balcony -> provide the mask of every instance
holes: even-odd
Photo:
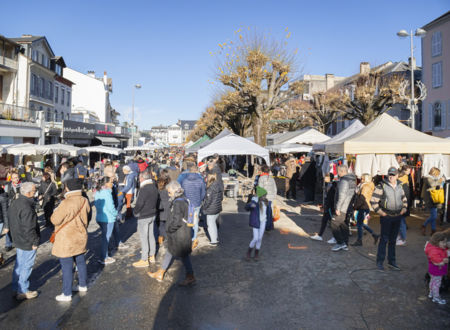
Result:
[[[18,65],[17,61],[5,56],[1,55],[0,56],[0,72],[2,68],[7,71],[17,71]]]
[[[37,111],[27,108],[5,103],[0,103],[0,119],[17,121],[30,122],[35,123],[37,119]]]

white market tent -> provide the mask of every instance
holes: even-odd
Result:
[[[203,148],[198,151],[198,162],[209,156],[216,154],[221,155],[253,155],[261,157],[265,160],[267,164],[270,164],[269,154],[268,150],[252,142],[247,139],[232,133],[227,134],[218,139],[214,138],[209,145]]]
[[[128,147],[123,150],[127,151],[152,151],[154,150],[164,148],[153,141],[146,144],[139,146]]]
[[[329,137],[326,135],[313,128],[306,128],[301,130],[289,132],[272,134],[267,136],[267,145],[288,144],[296,143],[301,144],[311,144],[311,145],[329,140]]]
[[[103,146],[99,145],[100,146],[96,146],[86,147],[85,150],[90,153],[95,152],[99,153],[110,154],[118,156],[120,154],[125,152],[123,150],[119,148],[115,148]]]
[[[71,145],[61,144],[37,145],[29,143],[19,144],[9,146],[5,146],[7,154],[18,155],[43,155],[54,154],[75,156],[86,153],[86,148],[79,148]]]
[[[215,137],[212,139],[206,140],[199,144],[196,144],[191,147],[186,149],[186,153],[193,153],[197,152],[201,149],[220,139],[230,134],[234,134],[232,132],[227,129],[225,129]]]
[[[312,149],[312,147],[307,145],[301,144],[280,144],[276,145],[266,146],[265,148],[271,152],[274,153],[284,154],[291,153],[310,152]]]
[[[404,154],[408,153],[415,154],[450,154],[450,141],[442,138],[431,136],[410,128],[387,114],[383,114],[364,128],[352,135],[342,140],[331,143],[325,145],[325,152],[335,154],[391,154],[400,153]]]
[[[353,123],[341,132],[330,139],[324,142],[315,144],[313,146],[313,150],[316,151],[324,151],[326,145],[334,144],[344,140],[350,136],[361,130],[361,129],[365,127],[359,120],[355,120]]]

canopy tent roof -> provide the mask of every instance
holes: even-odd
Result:
[[[128,147],[123,150],[128,151],[152,151],[154,150],[163,148],[163,147],[156,143],[152,141],[148,143],[140,146],[138,146]]]
[[[218,139],[213,139],[211,143],[207,146],[203,148],[198,151],[198,163],[205,158],[212,155],[216,153],[220,155],[253,155],[258,156],[264,158],[267,164],[270,164],[269,155],[269,151],[266,149],[252,142],[247,139],[232,133],[230,133]]]
[[[330,138],[326,135],[313,128],[306,128],[296,131],[288,132],[271,134],[267,136],[267,144],[270,145],[297,143],[304,144],[313,144],[323,142]]]
[[[230,134],[234,134],[232,132],[227,129],[225,129],[215,137],[212,139],[211,140],[208,136],[208,139],[204,141],[199,144],[197,144],[194,146],[192,146],[186,150],[186,153],[192,153],[197,152],[202,148],[203,148],[216,141]]]
[[[313,150],[316,151],[324,151],[326,145],[338,142],[339,141],[343,140],[359,131],[366,126],[359,121],[360,120],[355,120],[353,123],[341,132],[330,139],[322,143],[318,143],[313,145]]]
[[[86,152],[86,148],[79,148],[71,145],[61,144],[37,145],[29,143],[25,143],[23,144],[18,144],[9,146],[5,146],[7,154],[18,155],[42,155],[55,154],[75,156],[82,154]]]
[[[186,148],[186,152],[188,153],[192,153],[198,151],[199,148],[201,147],[199,146],[210,140],[212,139],[207,135],[205,133],[205,135],[194,142],[193,144]]]
[[[273,145],[265,147],[266,149],[270,151],[270,152],[283,154],[290,153],[310,152],[312,149],[312,147],[307,145],[301,144],[279,144],[277,145]]]
[[[116,145],[120,144],[120,140],[114,137],[96,136],[95,138],[99,140],[100,140],[101,144],[106,146],[106,145],[110,146],[111,145]]]
[[[101,146],[97,146],[85,147],[86,151],[90,153],[95,152],[99,153],[110,154],[118,156],[119,154],[124,153],[124,150],[123,150],[119,148],[115,148],[103,146],[99,145]]]
[[[437,154],[441,153],[446,154],[450,154],[450,141],[442,138],[431,136],[410,128],[385,113],[364,128],[350,136],[342,140],[326,144],[325,149],[325,153],[344,154],[370,154],[374,153],[379,154],[405,153],[424,154]]]

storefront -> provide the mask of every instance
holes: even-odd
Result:
[[[63,123],[63,133],[62,135],[63,143],[70,144],[75,146],[82,147],[90,146],[95,137],[96,128],[94,124],[85,123],[76,121],[64,120]]]
[[[124,148],[127,146],[127,142],[129,138],[127,134],[124,131],[122,127],[109,124],[95,124],[96,131],[94,143],[96,145],[102,145],[110,147]]]

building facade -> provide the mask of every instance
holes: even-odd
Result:
[[[427,96],[424,102],[423,131],[442,137],[450,137],[450,37],[450,10],[448,12],[422,27],[426,32],[425,36],[422,40],[422,54],[423,82],[427,88]]]

